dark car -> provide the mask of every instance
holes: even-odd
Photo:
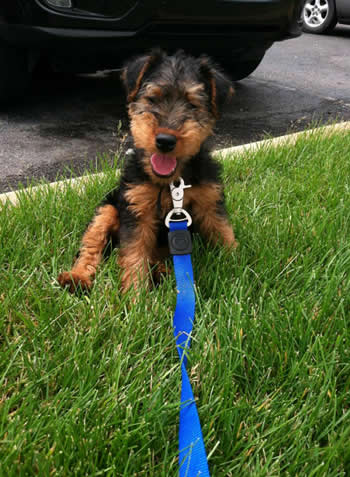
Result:
[[[214,57],[230,71],[233,79],[238,80],[248,76],[260,63],[266,51],[274,42],[298,36],[301,31],[301,19],[302,0],[68,0],[0,0],[0,101],[22,93],[37,65],[44,62],[54,71],[81,73],[119,67],[128,56],[159,46],[170,52],[182,48],[194,54],[206,53]]]
[[[328,33],[333,30],[337,23],[350,24],[350,0],[306,0],[304,6],[302,16],[304,31],[311,33]]]

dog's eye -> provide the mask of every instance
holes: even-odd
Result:
[[[148,102],[152,104],[153,105],[157,103],[155,102],[157,102],[155,97],[147,97]]]
[[[158,112],[152,111],[153,116],[159,121],[161,118],[161,116]]]

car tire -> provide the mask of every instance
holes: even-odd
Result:
[[[247,60],[236,59],[234,58],[230,59],[226,58],[222,59],[218,59],[219,62],[227,73],[228,73],[233,81],[239,81],[247,77],[255,71],[260,64],[265,54],[265,51],[257,56]]]
[[[302,13],[303,31],[310,33],[315,33],[319,34],[332,32],[337,23],[337,18],[335,5],[334,0],[306,0],[303,9]]]
[[[25,51],[14,48],[0,42],[0,68],[1,72],[0,79],[0,103],[6,103],[15,98],[22,96],[25,92],[29,83],[30,74],[29,72],[27,55]]]

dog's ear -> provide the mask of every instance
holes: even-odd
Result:
[[[150,73],[156,65],[160,63],[165,54],[161,49],[154,49],[148,54],[137,57],[127,62],[122,71],[121,76],[122,81],[126,89],[127,95],[127,101],[130,102],[134,100],[141,87],[142,83]]]
[[[223,106],[230,101],[234,93],[234,89],[231,81],[209,57],[203,56],[200,59],[200,72],[203,77],[209,93],[211,111],[215,118],[218,118]]]

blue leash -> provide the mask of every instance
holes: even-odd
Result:
[[[195,298],[193,274],[191,259],[192,244],[190,232],[187,230],[188,220],[180,220],[171,221],[172,213],[178,214],[183,212],[176,205],[174,200],[175,208],[168,215],[169,219],[167,224],[170,230],[169,235],[169,244],[170,252],[173,258],[177,289],[177,300],[173,323],[175,340],[181,363],[181,373],[182,377],[179,434],[179,477],[210,477],[203,437],[197,409],[190,382],[186,369],[188,349],[189,350],[195,310]]]

